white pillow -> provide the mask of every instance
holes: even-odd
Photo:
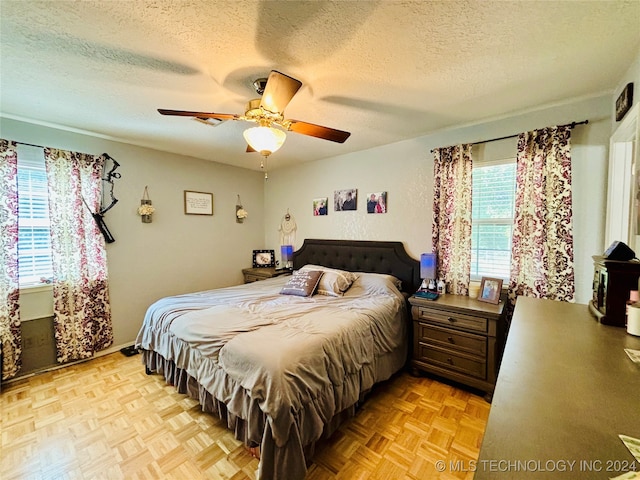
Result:
[[[355,273],[316,265],[308,264],[299,269],[302,271],[320,271],[324,272],[321,278],[316,291],[317,294],[332,296],[342,296],[349,288],[358,277]]]

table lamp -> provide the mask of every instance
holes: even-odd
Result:
[[[291,245],[282,245],[281,248],[281,256],[284,266],[285,269],[290,270],[292,269],[291,262],[293,255],[293,246]]]
[[[422,253],[420,259],[420,275],[422,279],[421,289],[429,289],[428,280],[433,281],[436,277],[436,273],[437,255],[433,253]],[[432,287],[435,288],[435,283]]]

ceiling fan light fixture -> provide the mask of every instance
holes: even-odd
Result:
[[[277,151],[283,144],[286,138],[286,133],[283,131],[272,127],[264,126],[258,126],[247,129],[243,133],[243,135],[248,144],[255,150],[265,157]]]

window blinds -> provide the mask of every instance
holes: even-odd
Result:
[[[472,237],[471,274],[472,278],[489,277],[508,279],[510,271],[512,229],[514,212],[516,167],[515,160],[511,160],[507,163],[474,166],[473,170],[472,223]]]
[[[18,244],[19,280],[20,286],[39,285],[42,278],[52,278],[51,246],[47,180],[44,159],[44,152],[42,148],[19,144],[18,149],[18,201],[19,233]]]

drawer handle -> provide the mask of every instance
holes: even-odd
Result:
[[[454,362],[453,361],[451,357],[448,357],[447,360],[448,363],[452,365],[453,365]]]
[[[454,338],[450,336],[446,338],[448,339],[447,340],[451,343],[455,343]]]
[[[454,321],[455,323],[456,319],[452,317],[448,317],[447,319],[448,321],[453,323]]]

